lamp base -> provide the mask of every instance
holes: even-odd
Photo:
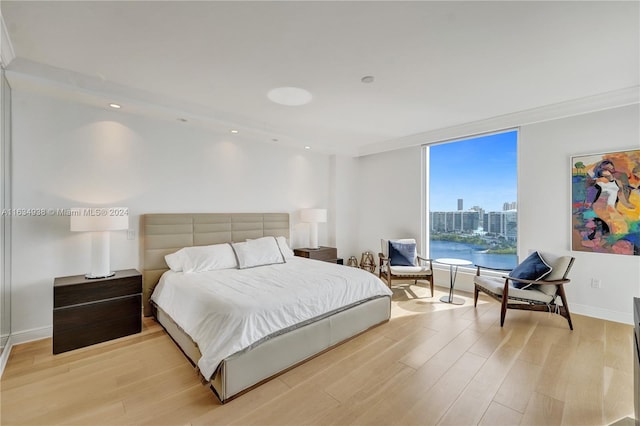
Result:
[[[95,279],[106,278],[111,277],[115,275],[115,272],[108,272],[107,276],[103,274],[97,275],[90,273],[85,274],[85,278],[88,279]]]

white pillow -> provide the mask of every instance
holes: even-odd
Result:
[[[279,247],[282,254],[285,259],[294,257],[294,253],[293,251],[288,245],[285,237],[281,236],[279,236],[275,238],[277,242]]]
[[[226,269],[237,268],[238,265],[233,250],[228,243],[214,245],[186,247],[175,253],[165,256],[165,259],[170,268],[175,271],[188,273],[208,271]]]
[[[176,252],[169,254],[165,256],[165,260],[167,264],[172,271],[179,272],[183,272],[183,267],[185,260],[184,253],[184,249],[181,249]]]
[[[294,253],[293,251],[288,245],[286,238],[283,236],[279,236],[275,238],[282,254],[285,259],[294,257]],[[251,241],[255,239],[253,239],[246,239],[246,241]],[[265,238],[270,238],[268,237],[262,237]]]
[[[245,242],[235,243],[231,244],[235,253],[238,263],[240,269],[244,269],[254,267],[273,264],[285,263],[284,257],[277,242],[275,237],[264,237],[253,240],[249,240]]]

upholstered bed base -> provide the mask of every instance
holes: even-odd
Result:
[[[363,303],[266,340],[247,350],[243,350],[224,359],[208,384],[223,403],[275,376],[377,325],[390,320],[390,297],[381,297]],[[160,277],[168,268],[163,257],[183,247],[240,241],[265,236],[289,236],[289,215],[285,213],[240,213],[236,214],[150,214],[141,216],[141,228],[143,233],[142,256],[144,296],[144,312],[147,317],[152,313],[195,366],[202,355],[196,344],[166,313],[150,304],[149,298]]]
[[[381,297],[363,303],[262,342],[253,348],[236,353],[223,360],[209,383],[212,390],[223,404],[224,403],[266,381],[373,327],[389,320],[390,314],[390,297]],[[160,309],[154,309],[157,319],[195,366],[201,355],[197,346],[173,321],[169,316]]]

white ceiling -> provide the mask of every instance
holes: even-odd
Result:
[[[388,149],[400,138],[516,112],[638,86],[640,73],[640,10],[638,1],[616,2],[481,2],[320,2],[114,1],[108,2],[2,1],[0,7],[16,57],[7,69],[31,83],[46,81],[66,96],[104,104],[108,101],[123,103],[123,110],[185,118],[224,129],[239,128],[241,134],[260,140],[312,147],[321,151],[359,154]],[[302,87],[314,94],[311,104],[295,107],[274,104],[265,97],[270,89],[282,86]],[[372,84],[363,84],[360,80],[364,75],[376,76]]]

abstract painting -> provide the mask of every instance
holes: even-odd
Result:
[[[628,255],[640,255],[640,150],[631,150],[600,154],[579,155],[571,157],[572,177],[572,250],[589,252]]]

